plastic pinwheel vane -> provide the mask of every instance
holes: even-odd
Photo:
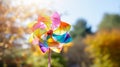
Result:
[[[51,16],[45,15],[43,14],[39,16],[37,21],[34,22],[29,24],[30,29],[31,27],[32,32],[29,40],[30,42],[30,43],[34,44],[38,44],[42,52],[45,53],[47,51],[49,51],[49,58],[48,67],[50,67],[51,63],[50,64],[51,56],[51,50],[55,52],[60,53],[61,50],[65,43],[68,43],[72,41],[72,39],[69,33],[68,33],[71,27],[68,23],[61,21],[60,16],[57,12],[54,12]]]

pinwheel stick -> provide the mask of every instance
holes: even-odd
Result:
[[[48,58],[48,67],[51,67],[51,49],[49,47]]]

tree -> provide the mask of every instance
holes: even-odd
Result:
[[[118,29],[112,29],[111,31],[105,30],[100,31],[96,33],[97,34],[91,36],[91,35],[88,36],[85,40],[85,41],[87,44],[86,52],[87,51],[92,55],[90,55],[92,59],[93,57],[93,67],[120,67],[120,50],[119,52],[120,48],[120,34],[119,36],[120,30]]]
[[[120,28],[120,15],[116,14],[105,14],[100,24],[99,25],[99,30],[103,29],[107,29]]]
[[[86,20],[82,19],[78,19],[76,23],[73,27],[73,30],[70,32],[72,37],[74,38],[79,37],[85,37],[87,33],[88,34],[91,34],[92,32],[91,31],[91,27],[87,27],[87,23]]]
[[[16,8],[11,6],[11,4],[10,6],[11,1],[7,1],[7,2],[4,0],[0,0],[0,59],[1,63],[4,63],[5,64],[6,62],[8,67],[12,66],[15,67],[18,65],[16,64],[21,62],[19,61],[22,57],[22,55],[21,51],[25,49],[21,48],[24,46],[22,45],[28,45],[26,42],[24,34],[26,34],[27,29],[21,25],[22,24],[16,21],[18,20],[22,22],[21,20],[23,20],[26,18],[22,19],[24,18],[20,19],[19,16],[20,18],[18,11],[19,9]]]
[[[70,32],[72,37],[73,37],[73,45],[71,48],[70,46],[67,53],[66,53],[68,61],[68,67],[89,67],[90,65],[90,61],[88,57],[88,53],[87,55],[84,50],[86,46],[85,45],[83,41],[82,43],[82,39],[88,34],[89,34],[93,33],[91,31],[91,27],[87,27],[87,22],[83,19],[79,19],[73,27],[73,30]]]

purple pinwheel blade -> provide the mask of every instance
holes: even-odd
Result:
[[[43,53],[45,53],[48,49],[48,47],[46,46],[47,45],[40,42],[39,45],[40,48]]]

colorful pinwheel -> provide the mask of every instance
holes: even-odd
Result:
[[[57,12],[54,12],[51,16],[45,15],[40,15],[38,18],[38,20],[30,24],[29,25],[30,29],[31,27],[32,32],[29,40],[30,42],[30,43],[34,44],[38,44],[42,52],[44,53],[49,49],[55,52],[60,53],[61,50],[65,43],[68,43],[72,41],[72,38],[71,38],[69,33],[68,33],[71,27],[68,23],[61,21],[60,16]]]

